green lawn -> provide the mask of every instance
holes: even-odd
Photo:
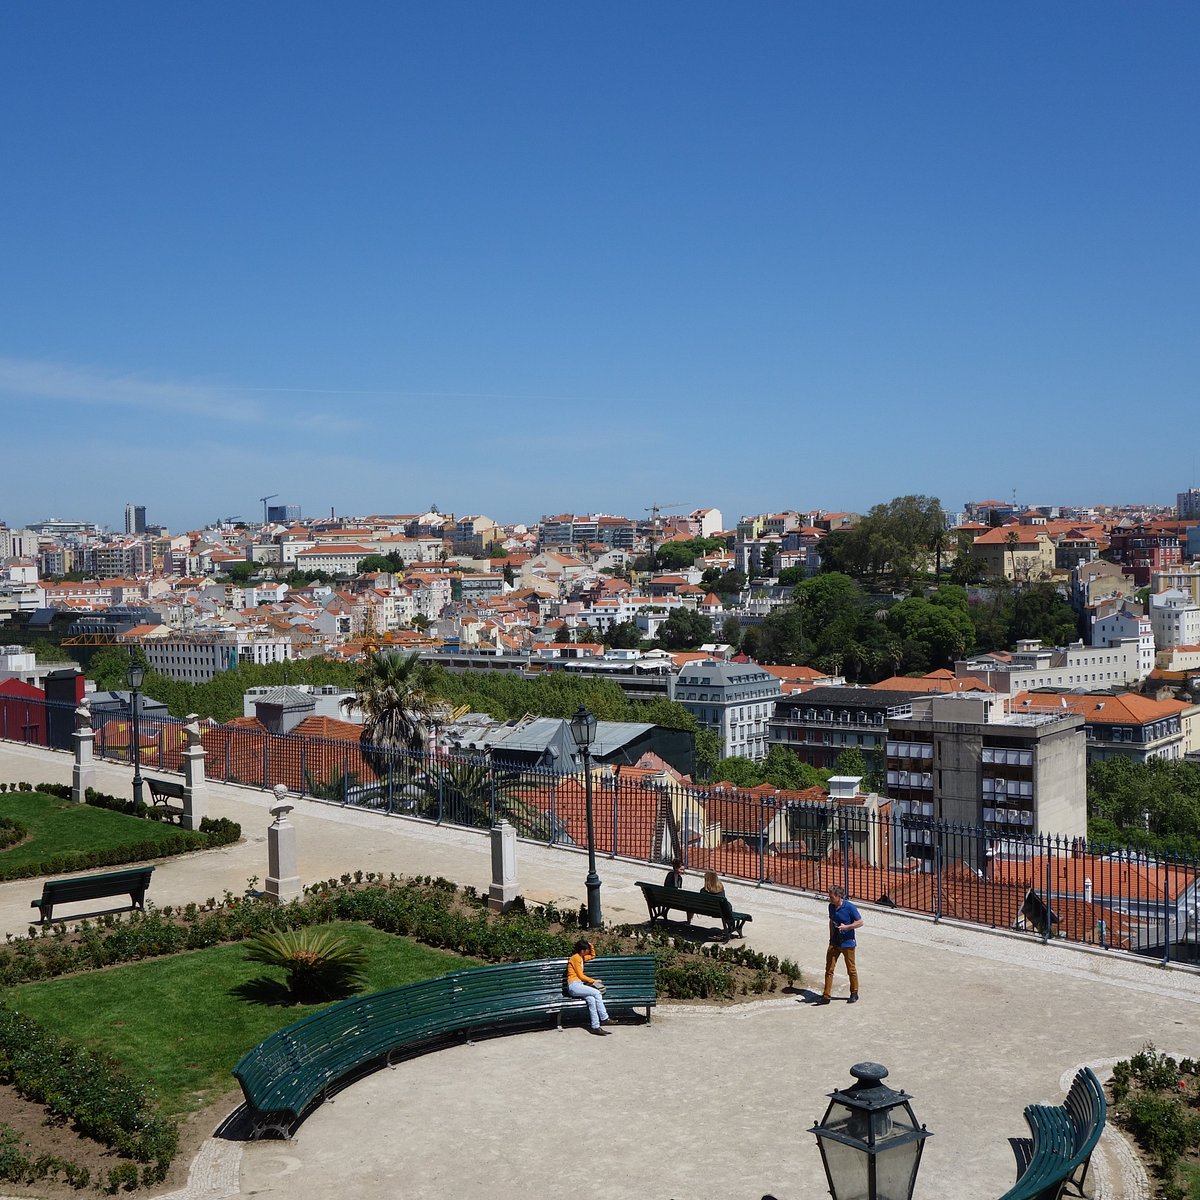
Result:
[[[318,1010],[321,1006],[284,1006],[245,998],[236,989],[270,974],[282,980],[282,974],[245,960],[245,947],[232,944],[14,988],[8,998],[10,1006],[55,1031],[120,1060],[133,1077],[149,1080],[169,1113],[178,1114],[197,1109],[236,1084],[229,1072],[240,1057],[267,1034]],[[434,950],[361,923],[328,926],[364,948],[368,955],[366,993],[441,975],[477,962]]]
[[[8,873],[27,864],[40,862],[52,856],[77,851],[86,852],[142,842],[164,840],[178,835],[182,831],[167,823],[139,818],[34,792],[0,793],[0,816],[14,819],[30,832],[25,841],[0,851],[0,878],[6,878]],[[198,844],[203,844],[200,835],[196,835]]]

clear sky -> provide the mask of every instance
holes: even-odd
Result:
[[[194,3],[5,0],[0,18],[0,521],[79,516],[120,527],[127,500],[175,530],[231,514],[254,519],[267,492],[312,514],[457,510],[515,522],[564,511],[640,514],[651,503],[720,507],[726,516],[787,508],[861,509],[907,491],[939,495],[948,509],[988,496],[1030,503],[1163,502],[1200,481],[1200,5],[1193,3],[777,3],[304,2]]]

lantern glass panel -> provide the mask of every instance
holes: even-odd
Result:
[[[833,1194],[839,1200],[870,1200],[869,1166],[871,1155],[864,1149],[848,1145],[830,1138],[820,1137],[819,1142]],[[823,1124],[823,1128],[831,1128],[832,1114]],[[843,1128],[838,1132],[847,1132]]]
[[[876,1154],[876,1200],[908,1200],[914,1183],[914,1177],[922,1145],[922,1138],[912,1137],[884,1149]]]

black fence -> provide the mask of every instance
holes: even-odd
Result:
[[[344,805],[460,826],[486,827],[506,819],[522,837],[551,845],[586,846],[589,793],[597,852],[663,866],[678,857],[685,869],[822,894],[835,882],[863,901],[965,922],[1200,964],[1198,913],[1200,861],[1157,856],[1051,835],[1016,836],[909,815],[888,800],[835,804],[753,794],[728,786],[682,786],[666,775],[628,767],[562,775],[487,756],[421,755],[333,739],[267,733],[258,725],[199,723],[207,774],[211,779],[263,788],[284,784],[290,792]],[[140,714],[135,732],[127,706],[92,710],[97,756],[130,763],[136,750],[143,770],[179,771],[189,738],[182,721],[152,713]],[[74,726],[73,707],[0,697],[0,739],[61,748]]]

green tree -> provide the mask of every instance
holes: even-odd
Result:
[[[395,574],[402,572],[404,567],[403,560],[397,552],[393,551],[385,555],[381,554],[372,554],[359,561],[356,568],[357,574],[364,574],[380,572],[384,573]]]
[[[246,584],[262,575],[262,566],[258,562],[236,562],[227,566],[224,573],[233,582],[237,584]]]
[[[669,650],[679,650],[692,649],[713,639],[712,623],[710,619],[692,609],[684,608],[674,609],[660,627],[657,640],[660,646]]]
[[[721,628],[721,638],[723,642],[736,650],[740,643],[742,635],[742,628],[739,620],[735,617],[730,616],[723,621]]]
[[[692,566],[698,558],[724,548],[724,540],[717,538],[696,538],[684,541],[673,541],[664,543],[655,549],[655,561],[657,568],[667,570],[679,570]]]
[[[618,649],[635,649],[640,646],[642,639],[642,633],[634,620],[613,624],[606,633],[604,638],[605,644]]]
[[[45,638],[37,638],[30,643],[28,648],[33,652],[38,663],[60,663],[72,661],[69,654],[56,644]]]
[[[885,583],[901,588],[910,586],[915,575],[927,572],[929,555],[933,554],[940,572],[940,555],[945,546],[945,514],[937,498],[921,495],[905,495],[874,507],[853,528],[829,532],[819,544],[823,570],[840,572],[875,586]]]
[[[716,765],[713,772],[713,781],[730,783],[739,788],[751,788],[759,785],[764,781],[762,769],[758,763],[745,757],[735,756],[721,759]]]
[[[800,566],[794,566],[785,568],[778,573],[777,580],[778,584],[782,587],[794,587],[803,581],[806,577],[805,567]]]
[[[795,753],[780,745],[771,745],[761,767],[764,780],[773,786],[783,790],[802,791],[814,786],[827,787],[828,774],[801,760]]]
[[[398,751],[422,751],[425,743],[431,686],[434,678],[434,668],[421,661],[419,653],[403,654],[379,652],[369,654],[355,683],[356,701],[363,715],[363,726],[360,738],[364,758],[378,777],[386,775],[388,766]]]

